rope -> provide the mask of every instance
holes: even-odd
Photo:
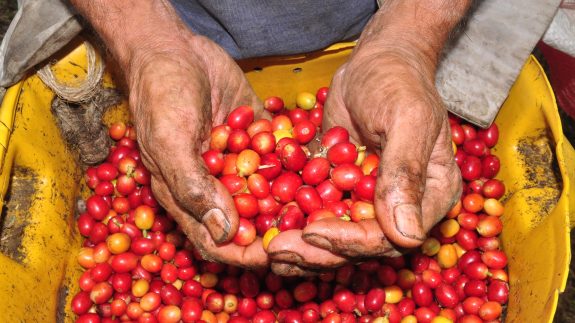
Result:
[[[86,102],[92,98],[100,89],[99,84],[102,78],[104,70],[104,64],[102,60],[98,58],[96,51],[88,42],[83,42],[86,48],[87,58],[87,72],[85,80],[75,82],[71,84],[60,83],[54,75],[51,68],[51,64],[48,64],[41,68],[37,73],[40,78],[46,85],[52,89],[57,96],[66,101],[79,103],[80,102]]]

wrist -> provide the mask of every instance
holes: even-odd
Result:
[[[189,40],[195,36],[183,23],[168,1],[149,1],[127,0],[123,1],[103,0],[72,0],[70,1],[92,26],[105,43],[107,49],[117,62],[119,67],[126,77],[133,73],[135,68],[141,64],[145,64],[156,57],[182,54],[185,51],[189,51]]]
[[[431,67],[435,70],[445,44],[455,26],[460,22],[467,12],[472,0],[431,0],[425,1],[403,0],[386,0],[365,29],[358,43],[358,47],[368,47],[375,51],[385,52],[394,55],[406,55],[416,60],[421,60],[423,65]]]

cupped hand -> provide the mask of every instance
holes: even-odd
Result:
[[[258,117],[262,111],[262,107],[244,75],[233,59],[214,43],[206,38],[192,34],[176,38],[182,42],[171,42],[168,49],[147,48],[141,56],[136,55],[137,67],[131,69],[127,78],[129,89],[129,101],[137,133],[143,161],[152,174],[152,186],[156,197],[162,206],[167,209],[199,251],[208,259],[246,267],[259,267],[268,264],[267,256],[258,241],[247,247],[241,247],[228,242],[235,234],[238,228],[238,215],[231,196],[220,182],[208,173],[201,156],[203,149],[207,148],[212,125],[222,124],[230,111],[240,105],[252,105]]]
[[[323,130],[338,125],[348,129],[353,140],[367,146],[368,150],[378,153],[380,157],[374,204],[377,219],[355,223],[332,219],[317,221],[307,226],[299,235],[280,235],[272,240],[269,251],[274,261],[284,263],[276,271],[293,271],[294,263],[303,268],[322,269],[337,267],[347,262],[367,257],[399,256],[399,249],[416,247],[423,243],[429,231],[460,198],[461,190],[460,172],[454,161],[447,112],[434,86],[435,64],[423,55],[419,55],[417,49],[403,46],[383,46],[379,43],[364,40],[359,42],[347,63],[339,69],[333,79],[325,107]]]
[[[377,219],[386,238],[400,247],[417,247],[424,241],[428,232],[460,198],[461,188],[460,172],[454,160],[447,113],[434,85],[434,68],[429,66],[425,60],[404,49],[398,49],[382,52],[366,47],[357,50],[346,65],[339,70],[334,79],[326,107],[325,128],[340,124],[350,130],[351,137],[381,155],[374,202]],[[313,228],[309,228],[304,234],[319,233]]]

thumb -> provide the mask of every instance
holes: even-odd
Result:
[[[394,120],[386,132],[387,136],[382,136],[382,152],[376,187],[375,207],[378,220],[386,237],[392,242],[402,247],[415,247],[421,244],[425,240],[427,233],[424,227],[422,204],[426,183],[426,172],[431,153],[439,131],[430,121],[432,116],[419,115],[414,118],[399,117]]]
[[[233,200],[225,187],[214,177],[208,174],[208,172],[202,161],[192,157],[191,160],[187,160],[189,166],[188,169],[182,169],[179,176],[174,176],[166,182],[170,188],[170,192],[178,206],[187,211],[199,222],[205,225],[213,240],[217,243],[221,243],[230,240],[235,234],[237,230],[239,222],[239,218],[234,206]]]
[[[268,257],[262,246],[261,239],[245,247],[229,243],[227,244],[216,245],[212,238],[213,234],[209,233],[206,226],[199,223],[185,211],[179,208],[176,202],[170,199],[171,195],[165,183],[159,180],[152,178],[152,184],[153,190],[161,195],[166,199],[165,201],[170,207],[169,213],[179,224],[182,230],[189,238],[204,259],[208,260],[221,262],[236,266],[255,268],[265,267],[268,263]]]

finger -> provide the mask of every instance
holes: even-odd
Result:
[[[311,223],[304,228],[302,235],[304,241],[314,246],[330,251],[335,254],[341,255],[352,258],[389,256],[390,257],[402,255],[386,238],[376,220],[364,220],[357,223],[348,221],[343,221],[336,218],[328,218]]]
[[[399,114],[392,116],[390,124],[381,140],[382,151],[376,186],[375,207],[377,217],[386,237],[394,243],[402,247],[415,247],[423,243],[427,233],[423,224],[422,201],[426,185],[426,173],[431,153],[436,142],[442,123],[441,116],[432,108],[424,106],[428,103],[422,103],[422,105],[404,109]]]
[[[292,264],[308,269],[331,269],[339,267],[348,262],[347,258],[335,254],[327,250],[306,243],[302,238],[302,230],[289,230],[279,234],[273,238],[268,246],[267,252],[272,262]]]
[[[275,262],[270,265],[272,270],[276,275],[283,276],[291,276],[308,277],[318,276],[321,272],[303,268],[291,263],[275,263]]]
[[[209,175],[202,162],[195,158],[190,158],[185,162],[183,161],[175,162],[175,165],[183,165],[179,171],[175,170],[166,170],[166,168],[174,165],[165,165],[162,174],[169,174],[169,178],[166,182],[166,190],[164,195],[169,195],[173,198],[171,203],[175,203],[178,208],[185,210],[187,214],[193,216],[196,221],[204,224],[216,243],[221,243],[229,240],[236,234],[239,223],[239,218],[234,206],[233,201],[226,188],[215,178]],[[163,206],[169,208],[169,204],[162,203]]]
[[[322,130],[325,131],[335,126],[340,126],[346,128],[350,133],[350,137],[354,140],[359,140],[359,133],[353,123],[348,110],[344,101],[345,96],[344,89],[345,76],[347,64],[343,64],[337,71],[333,77],[329,90],[327,99],[324,106],[324,112],[322,124]]]
[[[225,120],[230,110],[242,105],[250,105],[254,110],[254,118],[269,118],[270,114],[265,112],[263,103],[255,93],[252,87],[241,68],[227,52],[208,38],[203,36],[196,36],[196,40],[199,44],[198,48],[201,47],[207,48],[211,51],[208,56],[204,50],[199,58],[207,65],[207,74],[210,83],[213,112],[213,117],[212,121],[215,125],[222,124]]]
[[[157,193],[158,199],[162,199],[165,204],[170,206],[168,210],[173,217],[178,223],[183,231],[192,242],[204,259],[209,260],[222,262],[233,265],[244,267],[254,268],[263,267],[268,265],[268,257],[263,248],[263,244],[259,238],[251,244],[245,247],[236,245],[232,243],[228,243],[220,245],[216,244],[207,228],[192,217],[188,215],[185,211],[178,207],[174,200],[170,200],[171,196],[168,192],[166,184],[160,180],[152,179],[152,189]]]
[[[461,173],[454,159],[450,130],[448,126],[448,121],[446,120],[441,130],[436,144],[431,155],[427,170],[426,187],[422,202],[423,220],[423,226],[426,231],[430,230],[436,223],[440,221],[451,208],[460,200],[462,189]]]
[[[261,238],[257,238],[254,242],[247,246],[240,246],[230,242],[224,244],[218,245],[214,242],[206,228],[200,224],[194,226],[194,229],[188,235],[188,237],[194,237],[192,241],[194,245],[204,259],[221,262],[235,266],[253,269],[265,267],[269,265],[268,260],[268,256],[264,250]]]

